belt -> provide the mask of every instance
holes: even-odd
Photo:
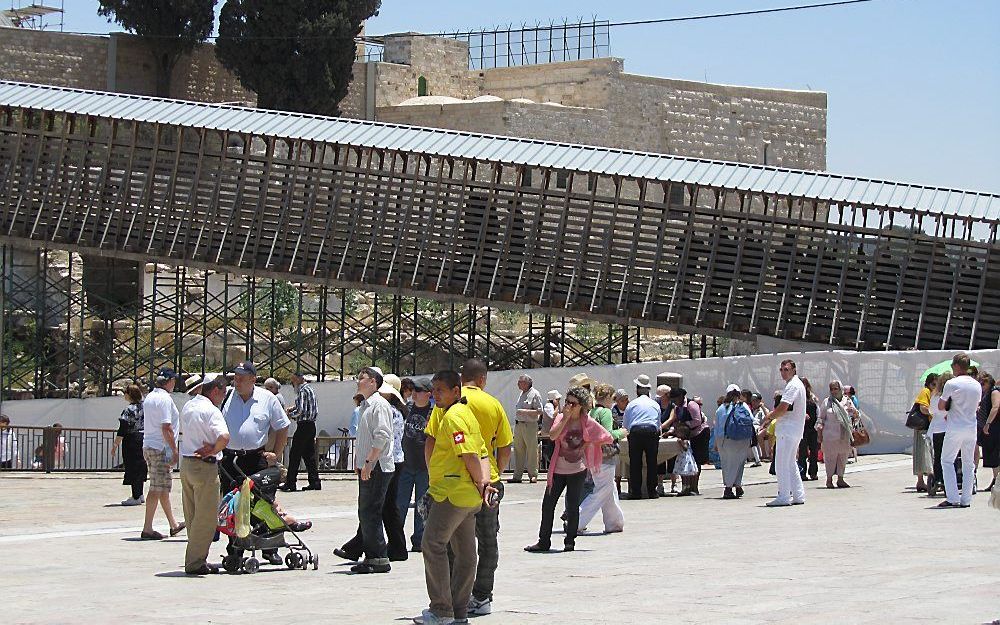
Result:
[[[657,426],[652,424],[641,424],[633,426],[630,430],[632,432],[655,432],[661,429]]]
[[[213,455],[205,457],[191,456],[184,456],[182,457],[194,460],[199,460],[206,463],[213,464],[217,463],[218,459]]]
[[[243,456],[259,454],[264,452],[264,446],[259,448],[250,450],[241,450],[227,449],[223,450],[224,455],[228,455]]]

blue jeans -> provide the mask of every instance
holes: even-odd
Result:
[[[397,464],[397,472],[399,472],[399,478],[396,502],[404,526],[411,501],[419,502],[429,488],[429,477],[426,469],[418,469],[412,468],[405,464]],[[424,520],[420,515],[414,513],[414,531],[411,537],[411,542],[414,547],[420,547],[424,530]]]

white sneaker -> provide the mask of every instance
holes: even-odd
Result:
[[[492,610],[490,599],[479,600],[473,596],[471,596],[468,605],[468,614],[477,616],[490,615]]]
[[[146,501],[145,497],[143,494],[139,499],[140,504],[144,504]]]
[[[766,507],[781,507],[793,505],[791,501],[779,499],[776,498],[766,504]]]
[[[141,504],[144,502],[140,499],[135,499],[131,497],[122,501],[121,504],[123,506],[136,506]]]
[[[432,613],[428,608],[422,611],[421,615],[412,619],[414,624],[421,625],[454,625],[459,622],[450,617],[439,617]],[[467,623],[467,619],[463,622]]]

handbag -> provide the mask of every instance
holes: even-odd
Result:
[[[907,428],[915,430],[927,430],[930,425],[930,419],[928,415],[923,414],[920,409],[920,404],[914,403],[907,415],[905,425]]]
[[[618,441],[614,441],[611,443],[602,445],[602,459],[607,460],[619,455],[621,451],[620,446]]]
[[[866,445],[870,443],[870,435],[861,419],[858,418],[852,422],[852,435],[851,446],[856,448]]]

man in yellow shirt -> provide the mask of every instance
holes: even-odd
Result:
[[[440,371],[432,378],[433,396],[438,410],[433,413],[425,431],[428,436],[425,446],[429,477],[429,493],[433,501],[426,519],[422,544],[426,582],[431,605],[414,622],[429,625],[447,625],[466,618],[477,565],[475,516],[491,491],[489,454],[480,431],[479,423],[463,399],[461,379],[456,371]],[[454,558],[454,567],[449,566],[448,547],[450,543]]]

